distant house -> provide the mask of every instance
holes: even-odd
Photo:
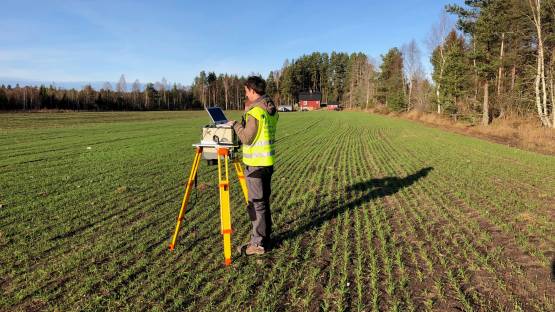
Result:
[[[333,101],[329,101],[331,102],[328,102],[326,106],[327,110],[340,110],[340,106],[338,102]]]
[[[302,111],[307,111],[313,110],[320,109],[322,96],[320,92],[300,92],[299,95],[299,109]]]

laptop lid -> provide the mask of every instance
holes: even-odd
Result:
[[[228,121],[223,111],[220,107],[208,107],[210,108],[206,108],[206,109],[212,120],[216,125],[220,124],[224,124]]]

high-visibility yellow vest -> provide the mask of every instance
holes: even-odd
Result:
[[[252,166],[270,166],[274,165],[275,159],[275,139],[276,127],[279,117],[277,111],[272,117],[265,109],[255,106],[246,113],[246,121],[250,118],[256,118],[258,122],[258,127],[256,136],[253,142],[249,145],[243,144],[243,161],[245,165]]]

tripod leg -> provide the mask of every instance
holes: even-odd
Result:
[[[241,165],[239,159],[238,161],[237,159],[233,161],[239,180],[244,196],[245,200],[247,203],[248,205],[248,191],[245,178],[244,172]]]
[[[227,266],[231,264],[231,216],[230,205],[229,182],[229,170],[228,168],[229,150],[221,147],[218,151],[218,171],[219,179],[220,201],[221,223],[221,232],[223,236],[225,265]],[[223,164],[224,168],[222,168],[222,157],[223,159]]]
[[[192,167],[186,187],[185,192],[180,210],[177,220],[175,231],[173,236],[171,244],[169,246],[170,250],[173,251],[175,246],[180,227],[183,220],[187,204],[190,197],[192,186],[196,177],[200,162],[202,154],[202,147],[197,147]]]

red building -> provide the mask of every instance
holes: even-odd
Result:
[[[321,100],[322,96],[320,92],[300,92],[299,95],[299,109],[302,111],[308,111],[313,110],[320,109],[321,105]]]

